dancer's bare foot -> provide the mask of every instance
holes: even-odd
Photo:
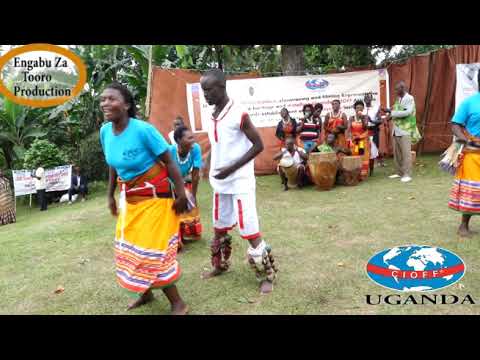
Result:
[[[179,247],[177,250],[177,254],[182,254],[186,252],[185,246],[181,246],[183,247]]]
[[[465,226],[461,225],[458,230],[457,233],[460,237],[464,237],[469,238],[473,237],[477,232],[471,231]]]
[[[273,283],[267,280],[264,280],[260,285],[260,292],[262,295],[270,293],[273,291]]]
[[[171,315],[187,315],[189,310],[188,306],[182,301],[171,305]]]
[[[202,273],[201,278],[205,280],[206,279],[207,279],[218,276],[227,271],[219,268],[214,268],[213,270]]]
[[[127,311],[131,310],[138,307],[146,304],[154,300],[155,298],[152,291],[150,290],[149,290],[146,292],[135,301],[129,304],[127,308]]]

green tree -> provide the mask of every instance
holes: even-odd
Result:
[[[91,180],[107,180],[108,176],[108,170],[101,145],[98,132],[96,132],[91,134],[83,140],[82,140],[78,149],[79,156],[75,163],[81,167],[86,177]]]
[[[331,70],[340,70],[353,67],[360,67],[376,64],[376,57],[381,54],[388,54],[394,45],[305,45],[305,59],[307,71],[314,73],[320,73],[327,72]]]
[[[281,57],[282,71],[284,75],[303,75],[305,71],[305,66],[304,45],[281,45]]]
[[[34,169],[40,166],[44,168],[50,168],[58,166],[65,165],[67,161],[65,154],[54,144],[46,140],[36,139],[25,153],[24,160],[24,165],[23,163],[25,169]]]
[[[446,49],[451,48],[457,45],[402,45],[400,51],[394,55],[387,51],[385,59],[382,62],[383,65],[389,62],[396,61],[405,60],[413,56],[424,54],[442,49]]]
[[[6,98],[2,98],[2,107],[0,110],[0,148],[8,168],[12,168],[15,161],[22,160],[27,147],[34,139],[45,136],[47,133],[39,127],[39,119],[45,116],[45,111],[42,109],[29,108],[14,103]]]
[[[175,50],[177,60],[170,58],[172,64],[176,67],[203,70],[213,67],[221,68],[226,72],[242,72],[256,70],[263,74],[292,74],[297,75],[304,72],[315,73],[320,73],[332,70],[338,70],[351,67],[373,65],[376,61],[376,55],[389,52],[393,45],[176,45]]]
[[[170,56],[170,63],[176,67],[200,70],[206,70],[213,67],[223,69],[226,73],[239,72],[258,71],[262,73],[281,72],[280,61],[280,52],[276,45],[176,45],[174,56]]]

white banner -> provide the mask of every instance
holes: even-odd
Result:
[[[45,170],[46,192],[69,190],[71,183],[72,165],[65,165]],[[26,195],[36,193],[34,177],[31,177],[32,171],[28,170],[12,170],[13,176],[15,196]]]
[[[34,180],[31,176],[31,171],[27,170],[14,170],[12,171],[14,186],[15,196],[28,195],[36,192]]]
[[[479,88],[478,85],[478,72],[480,68],[480,63],[474,63],[470,64],[456,64],[456,84],[455,105],[455,109],[468,97],[477,93]]]
[[[380,89],[382,80],[386,89],[386,106],[389,107],[388,84],[388,72],[384,69],[312,76],[297,76],[271,77],[251,79],[227,80],[227,92],[229,96],[244,106],[256,127],[275,127],[280,119],[280,110],[285,106],[289,111],[291,116],[296,119],[303,117],[302,108],[304,104],[322,103],[324,111],[322,113],[323,117],[331,108],[331,101],[336,99],[340,100],[342,108],[348,115],[353,115],[353,103],[358,99],[363,100],[365,93],[371,92],[374,98],[372,104],[376,106],[380,101]],[[198,132],[206,131],[208,122],[211,118],[213,107],[207,104],[199,83],[187,84],[187,101],[191,128]]]

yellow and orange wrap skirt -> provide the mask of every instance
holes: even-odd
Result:
[[[448,205],[451,209],[456,210],[465,214],[475,215],[480,214],[480,149],[469,149],[464,149],[460,157],[460,163],[456,171],[453,185],[451,191]]]
[[[370,146],[371,146],[369,138],[365,138],[357,141],[352,141],[351,150],[353,156],[362,156],[362,163],[361,167],[360,180],[365,180],[368,178],[370,169],[369,167],[370,159]],[[361,152],[363,149],[363,155]]]
[[[180,227],[181,239],[188,238],[193,238],[198,239],[201,235],[202,231],[202,227],[200,219],[200,213],[199,208],[196,203],[195,206],[191,211],[184,213],[180,215]],[[185,190],[191,193],[192,191],[192,184],[189,182],[185,182]]]
[[[174,201],[173,197],[168,197],[171,192],[168,180],[168,174],[164,166],[156,164],[145,173],[129,181],[118,180],[121,190],[119,212],[115,236],[115,258],[117,282],[124,288],[135,294],[140,295],[150,289],[163,288],[173,285],[181,276],[181,270],[176,258],[179,241],[179,232],[180,218],[172,208]]]
[[[369,167],[370,159],[370,153],[371,147],[370,140],[368,135],[368,131],[364,131],[362,122],[352,121],[351,130],[353,136],[357,136],[358,140],[352,140],[350,144],[351,151],[353,156],[362,156],[362,164],[361,169],[360,180],[364,180],[368,178],[370,169]]]

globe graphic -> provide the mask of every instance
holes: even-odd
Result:
[[[396,247],[381,252],[372,257],[367,266],[367,274],[373,281],[382,286],[399,291],[428,291],[437,290],[449,286],[453,284],[462,278],[465,272],[464,264],[461,258],[449,251],[438,247],[422,246],[406,246]],[[423,277],[412,278],[404,275],[403,271],[436,271],[436,277],[422,278]],[[396,270],[389,276],[374,271],[373,267],[378,267],[385,271]],[[446,270],[453,267],[457,267],[455,273],[451,274]],[[448,274],[443,277],[442,273]]]

